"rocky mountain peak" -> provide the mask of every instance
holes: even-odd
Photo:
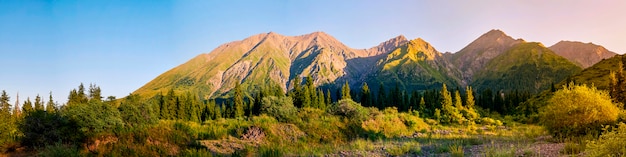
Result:
[[[400,35],[381,43],[377,46],[371,48],[367,50],[368,52],[368,56],[375,56],[383,54],[385,54],[402,45],[408,42],[407,38],[405,36],[401,35]]]
[[[575,41],[561,41],[550,47],[549,48],[557,54],[564,57],[573,62],[578,64],[582,67],[585,68],[589,67],[598,62],[604,59],[612,57],[617,54],[608,50],[602,46],[591,43],[586,43]]]

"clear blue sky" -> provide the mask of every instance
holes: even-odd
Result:
[[[539,41],[549,46],[561,40],[570,40],[596,43],[618,53],[626,53],[626,0],[604,1],[557,0],[545,2],[541,0],[495,0],[459,1],[437,0],[428,1],[400,0],[340,0],[244,1],[150,0],[140,1],[118,0],[93,0],[83,1],[61,0],[40,1],[32,0],[0,0],[0,90],[6,90],[15,102],[15,93],[20,92],[20,102],[39,93],[47,99],[49,91],[61,103],[65,102],[69,91],[82,83],[94,83],[102,87],[104,96],[124,97],[160,74],[202,53],[206,53],[223,43],[270,31],[285,35],[299,35],[323,30],[353,48],[368,48],[388,39],[402,34],[409,38],[423,38],[440,51],[456,52],[482,34],[492,29],[500,29],[515,38],[523,38],[528,41]]]

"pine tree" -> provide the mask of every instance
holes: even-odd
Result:
[[[466,89],[466,104],[465,109],[463,113],[465,118],[472,122],[478,119],[480,116],[476,111],[474,107],[475,107],[475,103],[474,99],[473,92],[472,88],[469,85]]]
[[[17,93],[16,100],[15,105],[14,103],[13,114],[11,114],[15,117],[20,117],[21,115],[21,109],[19,103],[19,93]]]
[[[303,98],[304,98],[303,94],[301,85],[300,87],[301,80],[299,76],[296,76],[292,82],[294,87],[292,91],[289,95],[292,97],[294,105],[297,107],[302,107],[303,103]]]
[[[305,93],[305,97],[308,97],[309,101],[309,107],[316,107],[318,104],[318,100],[315,86],[314,85],[312,77],[310,75],[308,76],[307,76],[305,80],[305,84],[308,89],[307,88],[308,92],[309,93]]]
[[[384,84],[381,82],[379,85],[378,96],[377,100],[378,108],[381,109],[381,110],[386,108],[387,107],[386,100],[387,102],[386,98],[387,98],[385,91]]]
[[[101,102],[102,100],[101,90],[100,87],[99,87],[94,84],[90,84],[89,87],[89,97],[90,101],[92,101]]]
[[[11,104],[9,104],[10,98],[6,92],[6,91],[3,90],[1,95],[0,98],[0,115],[4,115],[8,117],[9,116],[11,115]]]
[[[324,109],[326,108],[325,97],[325,96],[322,90],[320,89],[316,91],[318,91],[318,96],[317,94],[318,101],[317,101],[318,103],[317,108]]]
[[[368,83],[364,83],[361,89],[361,99],[360,101],[362,105],[366,107],[370,107],[372,105],[371,96],[370,90],[367,84]]]
[[[459,111],[463,110],[462,102],[460,94],[461,93],[457,90],[455,93],[454,102],[454,104],[458,111],[459,109]]]
[[[418,108],[419,112],[423,113],[427,113],[425,112],[426,110],[426,103],[424,99],[424,97],[421,97],[419,102],[419,106]],[[420,114],[423,115],[425,114]]]
[[[50,92],[49,99],[46,105],[46,112],[53,113],[57,111],[56,105],[53,100],[52,93],[53,92]]]
[[[169,90],[167,96],[166,94],[166,99],[165,103],[167,115],[165,119],[172,120],[176,119],[176,107],[177,97],[175,93],[173,88]]]
[[[325,106],[330,106],[332,104],[332,100],[331,93],[329,89],[327,89],[326,96],[325,95],[326,99],[326,103],[327,105]]]
[[[34,105],[34,109],[37,110],[43,111],[44,109],[44,105],[42,101],[40,96],[38,94],[35,99]]]
[[[27,114],[28,114],[33,111],[33,108],[32,103],[28,97],[27,99],[24,103],[22,107],[22,111]]]
[[[244,103],[243,92],[241,86],[239,82],[238,81],[235,85],[234,94],[234,106],[235,110],[234,117],[238,118],[242,118],[244,115],[245,114],[244,109],[245,104]]]
[[[442,107],[441,111],[442,117],[442,122],[445,123],[456,123],[460,124],[464,121],[462,116],[457,108],[454,106],[451,95],[447,88],[445,84],[444,83],[442,89],[441,94],[442,98],[441,103]]]
[[[350,88],[348,82],[346,82],[342,87],[341,93],[341,97],[342,101],[344,99],[351,99],[350,90]]]
[[[82,104],[86,104],[88,102],[88,98],[86,94],[85,93],[85,88],[83,84],[81,83],[79,86],[79,88],[77,92],[77,97],[78,103]]]

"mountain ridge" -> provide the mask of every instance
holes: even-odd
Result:
[[[514,39],[500,30],[494,29],[482,35],[461,50],[455,53],[442,53],[436,50],[433,45],[420,38],[409,40],[403,35],[396,36],[367,49],[354,49],[344,44],[332,36],[323,32],[314,32],[307,34],[295,36],[286,36],[273,32],[264,33],[253,35],[242,40],[234,41],[223,44],[214,49],[209,53],[201,54],[184,63],[165,72],[135,91],[134,93],[149,97],[161,93],[165,93],[170,89],[197,93],[205,99],[227,97],[236,83],[240,83],[246,91],[252,91],[266,85],[277,85],[285,92],[292,88],[293,80],[297,77],[311,76],[315,86],[322,86],[334,90],[346,82],[355,88],[367,82],[373,90],[381,83],[386,86],[398,85],[408,90],[424,90],[432,88],[440,88],[442,83],[458,87],[473,84],[476,80],[475,75],[485,69],[490,62],[504,54],[514,47],[526,43],[523,39]],[[547,51],[543,45],[539,44],[541,51]],[[529,49],[524,51],[531,51],[536,49]]]

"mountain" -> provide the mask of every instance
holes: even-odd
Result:
[[[444,58],[443,54],[439,52],[430,44],[422,39],[418,38],[410,41],[392,51],[376,62],[376,69],[370,76],[367,83],[376,86],[380,83],[392,88],[397,82],[399,86],[408,90],[422,90],[436,88],[440,88],[442,83],[445,83],[450,86],[458,86],[460,72]]]
[[[405,36],[399,36],[370,49],[352,49],[325,33],[319,32],[298,36],[285,36],[271,32],[252,36],[240,41],[236,41],[221,45],[209,53],[199,55],[189,61],[162,74],[134,92],[143,96],[150,96],[160,93],[166,93],[170,88],[179,91],[186,91],[198,93],[205,98],[213,98],[223,96],[229,92],[237,82],[241,83],[243,88],[250,90],[263,85],[276,84],[286,91],[294,78],[311,75],[315,85],[331,84],[339,80],[348,80],[362,77],[363,73],[373,69],[373,65],[363,61],[384,54],[398,46],[407,42]]]
[[[517,44],[524,42],[521,38],[516,40],[506,34],[500,30],[496,30],[494,29],[482,35],[465,47],[459,51],[451,55],[450,61],[462,72],[462,80],[461,84],[466,85],[470,83],[473,78],[472,77],[475,73],[484,68],[487,63],[494,58],[505,52]]]
[[[586,43],[571,41],[561,41],[550,47],[549,48],[557,54],[562,56],[568,59],[573,62],[578,64],[585,68],[589,67],[595,64],[604,59],[612,57],[618,54],[608,50],[602,46],[590,43]]]
[[[473,78],[471,85],[480,91],[486,89],[490,89],[494,91],[507,90],[511,90],[526,91],[536,93],[549,88],[553,84],[557,83],[572,75],[581,71],[581,68],[565,58],[558,55],[542,45],[541,43],[531,42],[524,42],[514,46],[505,52],[490,60],[483,69],[477,72]]]

